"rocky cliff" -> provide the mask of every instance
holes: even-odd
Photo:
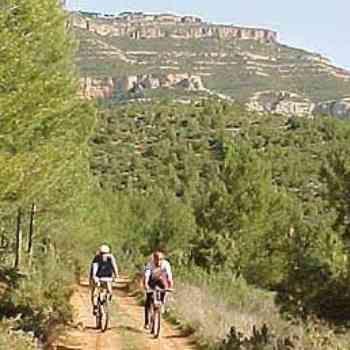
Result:
[[[316,105],[313,111],[314,114],[323,115],[329,115],[341,118],[350,118],[350,97],[337,100],[323,102]]]
[[[71,22],[72,26],[105,36],[126,37],[134,39],[157,39],[161,38],[192,39],[210,38],[231,39],[268,41],[277,41],[277,32],[268,29],[256,28],[248,28],[231,25],[218,25],[203,22],[200,18],[193,16],[179,16],[168,14],[149,15],[141,13],[131,13],[127,12],[117,16],[96,14],[79,12],[75,13],[71,16]]]
[[[300,95],[291,92],[285,91],[275,91],[271,90],[269,91],[264,91],[256,93],[250,100],[247,104],[248,109],[254,111],[261,112],[274,113],[284,115],[289,115],[310,116],[315,108],[315,104],[310,100]]]
[[[331,116],[339,118],[350,118],[350,97],[337,100],[328,101],[315,103],[308,99],[300,95],[286,91],[264,91],[255,94],[247,104],[248,109],[262,113],[269,113],[285,115],[294,115],[307,117],[321,115]]]
[[[80,83],[80,94],[83,98],[92,99],[96,98],[99,99],[111,99],[121,94],[125,94],[131,92],[138,92],[150,89],[156,89],[160,88],[167,89],[177,87],[189,91],[201,91],[205,90],[201,77],[187,73],[178,74],[168,74],[157,77],[158,76],[144,74],[128,76],[117,78],[94,79],[90,77],[81,78]]]

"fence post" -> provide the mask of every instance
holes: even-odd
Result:
[[[17,214],[16,234],[16,245],[15,258],[15,262],[14,266],[16,270],[19,270],[21,264],[22,250],[22,234],[21,225],[22,213],[21,208],[19,208]]]
[[[33,202],[31,210],[29,226],[28,243],[27,249],[28,259],[28,264],[30,268],[32,263],[33,245],[34,228],[35,220],[36,206]]]

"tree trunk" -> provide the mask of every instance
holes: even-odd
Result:
[[[27,250],[28,258],[28,264],[30,268],[32,262],[33,244],[34,227],[35,221],[36,206],[33,202],[31,210],[29,227],[28,242]]]
[[[18,210],[17,217],[16,236],[16,240],[15,265],[15,269],[19,270],[21,264],[21,260],[22,240],[21,221],[22,216],[22,212],[20,208]]]

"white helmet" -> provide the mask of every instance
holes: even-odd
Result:
[[[110,249],[108,245],[104,244],[102,245],[101,245],[99,249],[101,251],[99,252],[103,254],[106,253],[106,254],[110,253]]]

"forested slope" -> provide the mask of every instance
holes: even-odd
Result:
[[[163,245],[169,250],[172,261],[176,264],[201,267],[211,274],[223,273],[232,278],[242,277],[255,286],[275,291],[283,309],[299,317],[316,316],[335,323],[348,322],[348,246],[349,242],[347,218],[348,164],[346,155],[349,147],[350,126],[347,122],[328,118],[308,119],[254,114],[237,105],[211,100],[186,105],[173,103],[165,104],[137,104],[126,106],[106,106],[101,108],[100,119],[92,144],[91,168],[104,191],[115,193],[124,212],[116,217],[117,225],[125,235],[120,246],[132,256],[138,256],[138,250],[146,254],[152,246]]]

